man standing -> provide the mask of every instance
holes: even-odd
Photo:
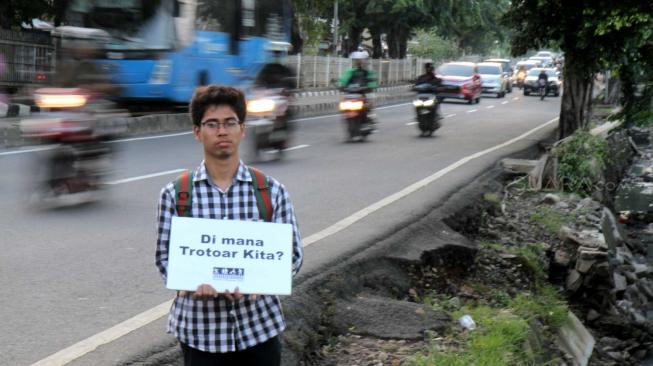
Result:
[[[215,289],[207,284],[202,284],[194,291],[179,291],[172,305],[168,319],[168,332],[173,334],[179,340],[186,366],[209,365],[252,365],[271,366],[280,364],[281,348],[279,337],[285,326],[280,300],[277,296],[241,294],[238,289]],[[204,159],[191,175],[192,185],[190,216],[220,220],[263,221],[263,215],[259,212],[252,177],[247,167],[239,158],[238,146],[245,134],[246,100],[241,90],[224,86],[210,85],[196,90],[190,104],[190,111],[195,139],[202,144]],[[293,207],[285,187],[269,176],[269,190],[272,206],[271,222],[291,224],[293,231],[293,276],[299,271],[302,263],[302,247]],[[163,187],[159,203],[156,264],[165,281],[167,272],[171,217],[178,214],[174,181]]]

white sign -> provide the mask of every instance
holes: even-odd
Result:
[[[264,294],[287,295],[291,294],[292,276],[292,224],[194,218],[172,216],[169,249],[169,259],[167,273],[167,289],[195,291],[200,284],[209,284],[220,293],[226,290],[233,291],[237,286],[243,294]]]

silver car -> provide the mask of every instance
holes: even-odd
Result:
[[[511,83],[509,77],[503,71],[501,63],[484,62],[478,64],[478,70],[481,77],[482,87],[482,93],[496,94],[497,98],[503,98],[508,91]]]

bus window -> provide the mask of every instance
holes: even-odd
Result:
[[[196,30],[216,32],[233,33],[235,26],[234,17],[236,1],[232,0],[222,1],[218,2],[218,1],[205,0],[198,3],[196,16],[195,27]]]

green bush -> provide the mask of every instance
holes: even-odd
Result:
[[[553,153],[558,159],[558,165],[557,180],[562,183],[562,190],[578,193],[583,196],[587,196],[591,195],[602,176],[602,173],[606,166],[607,161],[607,143],[602,137],[594,136],[586,129],[579,129],[566,141],[562,143],[554,149]]]

